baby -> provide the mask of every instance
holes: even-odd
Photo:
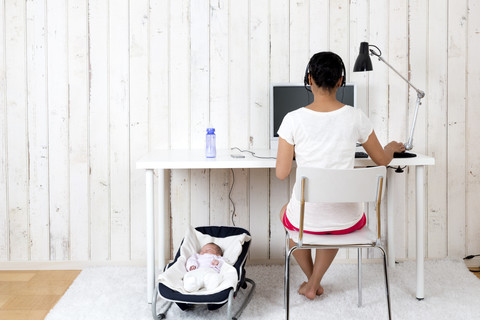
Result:
[[[222,280],[222,277],[219,273],[224,262],[222,249],[217,245],[213,243],[207,243],[201,248],[200,252],[189,257],[186,263],[187,272],[184,277],[184,289],[188,292],[193,292],[205,287],[208,291],[218,287]]]

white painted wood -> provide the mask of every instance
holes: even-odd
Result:
[[[190,144],[190,119],[189,115],[190,111],[190,90],[191,86],[190,81],[190,45],[189,8],[189,2],[185,0],[175,1],[170,2],[170,40],[169,49],[170,71],[169,75],[170,97],[170,123],[175,125],[170,125],[171,136],[170,136],[172,148],[189,148]]]
[[[368,115],[368,92],[367,88],[368,80],[368,72],[353,72],[353,67],[357,56],[358,56],[360,44],[362,42],[368,42],[369,38],[368,33],[369,33],[368,14],[369,11],[368,2],[364,1],[352,1],[350,4],[350,11],[349,32],[350,36],[348,61],[350,61],[349,65],[346,65],[347,71],[347,77],[345,81],[355,83],[357,87],[357,97],[356,95],[357,106]]]
[[[249,1],[234,1],[229,3],[229,11],[228,38],[229,36],[228,49],[229,62],[228,69],[228,116],[229,120],[228,127],[228,145],[232,147],[237,147],[243,149],[247,149],[249,145],[249,125],[250,121],[249,117],[253,109],[250,105],[250,88],[249,83],[251,83],[250,75],[255,73],[253,70],[249,71],[250,64],[254,70],[258,66],[254,61],[250,61],[248,57],[252,57],[250,50],[255,50],[250,47],[255,46],[249,28]],[[204,129],[201,134],[204,135],[205,131]],[[250,10],[254,10],[255,5]],[[251,46],[248,45],[250,40]]]
[[[436,18],[429,20],[428,30],[429,34],[428,41],[428,85],[427,89],[428,101],[428,151],[436,160],[436,165],[428,169],[428,194],[436,196],[428,198],[427,224],[428,232],[426,257],[443,257],[447,255],[447,200],[448,196],[447,185],[447,150],[446,146],[447,136],[447,113],[448,108],[447,91],[447,39],[447,24],[439,24],[438,21],[447,21],[447,1],[436,1],[435,6],[429,6],[429,16]]]
[[[210,64],[210,104],[209,125],[213,126],[216,130],[216,138],[217,148],[228,148],[229,139],[228,134],[229,131],[228,126],[229,122],[228,117],[228,94],[229,84],[228,55],[229,42],[228,33],[229,1],[223,0],[210,0]]]
[[[149,71],[148,77],[149,89],[148,97],[149,107],[149,128],[148,132],[149,138],[149,150],[162,149],[166,149],[170,148],[170,123],[169,112],[170,108],[169,81],[169,19],[170,15],[169,10],[169,1],[150,1],[149,20],[149,35],[148,39],[149,51],[148,61]],[[192,11],[192,20],[194,19],[194,15]],[[196,0],[195,3],[201,3]]]
[[[234,225],[248,230],[250,225],[250,219],[255,220],[255,216],[250,217],[249,212],[249,169],[242,168],[240,169],[236,169],[230,170],[231,174],[230,184],[230,188],[231,200],[234,203],[229,202],[230,208],[230,220],[231,222],[227,225]],[[233,174],[234,176],[234,182],[233,179]]]
[[[145,208],[144,196],[145,192],[144,177],[143,173],[136,170],[135,163],[140,157],[149,151],[149,88],[148,83],[149,75],[148,64],[149,58],[148,54],[149,42],[149,1],[143,0],[137,0],[134,5],[130,5],[129,17],[130,35],[129,45],[130,63],[130,138],[129,142],[130,146],[130,171],[131,235],[131,259],[144,259],[145,257]]]
[[[209,35],[209,25],[210,7],[208,1],[193,1],[190,4],[190,81],[190,134],[191,148],[204,150],[205,146],[205,141],[206,129],[209,125],[209,104],[210,100],[209,89],[210,66]],[[209,224],[209,215],[210,205],[209,200],[210,182],[209,184],[210,174],[209,170],[191,170],[191,217],[190,224],[193,226],[203,226]]]
[[[289,30],[289,0],[270,0],[270,47],[271,52],[269,60],[270,60],[270,83],[282,83],[289,82],[290,76],[290,69],[285,66],[289,66],[289,39],[290,35]]]
[[[8,164],[7,151],[7,111],[6,78],[6,43],[5,39],[6,35],[5,25],[0,22],[0,105],[0,261],[7,261],[9,258],[9,227],[8,204],[7,189],[8,191],[7,176],[8,175],[7,168]],[[2,22],[6,20],[5,5],[5,0],[0,0],[0,19]]]
[[[250,42],[250,104],[249,102],[250,110],[250,137],[249,146],[255,148],[268,148],[270,142],[268,122],[269,124],[269,94],[270,90],[269,83],[269,52],[270,48],[269,43],[268,4],[267,0],[256,1],[254,5],[250,5],[250,24],[249,28]]]
[[[347,79],[350,72],[349,49],[349,0],[330,0],[329,27],[328,25],[330,44],[329,50],[335,52],[342,58],[347,69]]]
[[[468,4],[469,9],[468,14],[468,34],[467,39],[468,47],[467,51],[468,57],[467,90],[467,108],[466,113],[468,116],[466,120],[466,156],[467,160],[466,169],[467,182],[466,193],[466,242],[465,246],[466,254],[475,254],[480,251],[480,219],[478,212],[480,205],[480,185],[479,181],[480,171],[480,150],[478,147],[478,141],[480,141],[480,131],[476,124],[480,119],[480,108],[478,108],[480,101],[480,90],[477,90],[480,84],[480,64],[473,57],[477,56],[480,49],[480,22],[477,18],[480,13],[480,3],[473,1],[469,1]],[[455,213],[449,212],[449,216],[455,217]]]
[[[109,151],[110,147],[109,118],[111,107],[109,101],[109,77],[108,70],[109,62],[108,58],[109,42],[109,2],[105,0],[89,4],[89,40],[90,48],[89,52],[90,78],[89,130],[90,177],[90,217],[91,225],[90,230],[91,238],[90,248],[91,260],[107,260],[111,259],[110,250],[111,243],[110,204],[110,170]]]
[[[170,140],[169,91],[169,16],[169,1],[155,1],[149,3],[150,8],[149,13],[149,56],[148,58],[149,72],[148,76],[149,88],[148,100],[149,104],[149,126],[148,131],[149,139],[148,150],[170,149]],[[164,239],[170,239],[170,230],[171,226],[169,201],[163,204],[160,200],[156,209],[159,212],[164,212],[164,220],[161,219],[161,215],[157,218],[158,230],[162,232]],[[157,171],[158,178],[153,182],[157,184],[157,189],[158,199],[163,199],[164,195],[167,194],[166,199],[170,198],[169,194],[170,190],[170,171],[166,170]],[[159,268],[161,270],[166,258],[170,258],[170,242],[166,240],[163,248],[157,248],[158,252]]]
[[[353,75],[351,71],[361,40],[380,46],[384,57],[426,93],[417,121],[413,151],[433,155],[438,165],[428,169],[428,217],[426,225],[429,257],[461,256],[479,251],[478,185],[479,159],[476,143],[480,138],[477,118],[479,64],[475,60],[479,45],[478,6],[475,1],[408,2],[343,0],[275,1],[136,1],[134,6],[124,0],[96,2],[0,1],[0,260],[37,261],[44,260],[145,261],[145,175],[134,165],[141,156],[153,149],[204,149],[205,127],[211,122],[216,128],[219,148],[262,146],[268,147],[268,89],[271,82],[301,82],[309,57],[319,50],[334,50],[344,58],[349,79],[357,83],[359,107],[369,114],[381,143],[386,144],[390,139],[405,140],[412,121],[415,92],[378,60],[372,59],[374,71]],[[170,210],[163,222],[168,227],[164,236],[169,239],[169,223],[182,239],[186,224],[231,223],[232,206],[227,198],[232,179],[231,170],[199,170],[172,173],[172,192],[185,192],[172,203],[172,215],[178,222],[170,221]],[[282,253],[277,243],[276,199],[286,192],[284,183],[271,176],[273,171],[235,169],[236,181],[232,192],[236,207],[235,223],[254,228],[254,256],[265,261]],[[415,171],[407,169],[397,182],[405,194],[395,199],[395,242],[397,257],[411,259],[416,254]],[[343,258],[353,258],[356,253],[348,251]],[[257,215],[265,209],[268,216]]]
[[[270,238],[269,215],[269,197],[268,193],[269,175],[269,169],[250,169],[250,211],[249,215],[251,217],[249,229],[253,240],[252,245],[250,248],[250,260],[269,258],[269,242]]]
[[[172,223],[171,234],[172,241],[171,246],[172,250],[171,252],[172,258],[176,253],[184,236],[191,222],[190,215],[190,194],[191,196],[190,187],[190,170],[183,169],[179,170],[171,170],[171,219]]]
[[[389,68],[376,58],[372,57],[372,62],[373,70],[367,73],[368,85],[367,89],[368,103],[368,107],[364,107],[360,106],[368,115],[373,124],[375,132],[379,141],[383,145],[387,144],[389,140],[388,131],[389,109],[389,91],[388,87],[389,75]],[[389,23],[389,3],[384,1],[379,2],[370,2],[369,15],[369,44],[379,47],[384,57],[388,57],[389,48],[388,43],[389,28],[384,27]],[[385,214],[382,219],[382,223],[386,222],[387,215],[396,214],[393,210],[393,206],[389,205],[389,210],[386,203],[384,209]],[[375,221],[376,217],[376,211],[370,206],[368,212],[367,221]],[[374,259],[380,257],[380,253],[376,250],[368,249],[368,258]],[[391,182],[387,180],[387,193],[391,186]]]
[[[228,197],[229,192],[230,188],[230,178],[231,174],[229,169],[220,169],[216,170],[210,170],[210,219],[209,224],[217,226],[218,225],[231,225],[230,205]]]
[[[427,80],[427,47],[428,43],[424,40],[427,36],[427,26],[428,20],[424,18],[427,14],[428,10],[428,3],[421,0],[410,1],[409,8],[409,70],[411,82],[419,89],[425,91]],[[415,170],[409,170],[408,180],[407,185],[409,197],[407,210],[408,214],[408,225],[407,229],[408,245],[408,258],[414,258],[416,249],[415,228],[415,191],[414,187],[415,175]],[[427,144],[427,115],[428,97],[426,96],[422,101],[417,117],[413,142],[414,147],[413,152],[426,154]],[[410,106],[416,101],[417,93],[413,90],[409,90],[409,113],[408,128],[411,128],[412,124],[414,108]]]
[[[196,149],[201,149],[205,148],[205,139],[206,129],[209,124],[209,103],[210,99],[209,92],[210,61],[209,40],[209,27],[210,7],[208,1],[191,1],[190,6],[190,79],[190,134],[191,148]],[[208,175],[208,171],[204,174]]]
[[[89,186],[90,182],[89,167],[89,93],[89,81],[88,26],[88,8],[86,2],[68,2],[68,56],[69,110],[69,182],[70,226],[76,226],[70,229],[70,259],[80,261],[90,259],[90,225]]]
[[[310,58],[309,41],[310,36],[309,27],[309,10],[308,1],[304,0],[300,0],[298,1],[290,1],[290,13],[289,18],[290,32],[289,36],[290,52],[290,60],[289,64],[290,70],[290,82],[301,82],[303,83],[305,71]]]
[[[190,210],[191,214],[190,219],[190,224],[194,227],[201,226],[205,226],[209,225],[210,213],[210,169],[192,169],[190,173],[191,183],[191,199]]]
[[[47,55],[45,2],[39,1],[37,2],[26,2],[26,42],[27,84],[28,142],[29,164],[29,221],[30,243],[30,259],[36,261],[49,260],[50,243],[49,238],[49,169],[48,146],[48,120],[46,63]]]
[[[329,50],[330,37],[329,34],[329,18],[330,20],[329,12],[330,12],[329,8],[330,4],[329,0],[311,0],[309,4],[309,29],[311,34],[309,47],[310,51],[310,56],[316,53],[321,51],[325,51]]]
[[[109,153],[110,169],[110,240],[111,244],[110,253],[112,260],[130,260],[130,254],[130,180],[129,145],[125,142],[129,140],[129,59],[128,50],[129,46],[128,29],[129,0],[122,0],[109,4],[109,37],[108,41],[109,63],[108,77],[109,85],[109,133],[110,149]]]
[[[190,90],[191,86],[190,65],[190,48],[189,44],[190,40],[189,11],[189,3],[185,1],[170,2],[170,13],[169,22],[170,28],[169,51],[170,73],[169,71],[170,107],[170,124],[176,123],[170,126],[170,141],[172,148],[190,148]],[[173,248],[172,255],[175,254],[182,240],[186,233],[187,228],[190,223],[191,209],[191,194],[190,189],[191,177],[189,171],[181,170],[174,170],[172,173],[172,187],[175,191],[175,195],[172,189],[172,198],[179,202],[176,206],[172,206],[172,225],[176,227],[172,230]]]
[[[388,98],[388,68],[381,62],[374,58],[372,58],[373,71],[368,73],[368,100],[369,104],[368,109],[370,119],[373,123],[375,132],[381,144],[384,145],[388,142]],[[388,57],[388,28],[384,27],[388,24],[388,4],[385,0],[380,2],[370,3],[369,19],[370,25],[370,29],[369,44],[375,45],[379,47],[384,55]]]
[[[407,3],[403,2],[391,2],[389,8],[389,21],[396,21],[389,28],[389,53],[383,57],[402,75],[407,77],[408,71],[408,38],[407,40],[408,20]],[[408,98],[409,86],[405,81],[392,70],[389,70],[389,111],[388,140],[406,141],[408,136],[407,122],[408,114]],[[395,175],[394,183],[395,195],[396,195],[395,202],[393,209],[395,213],[395,236],[394,243],[396,247],[396,256],[400,258],[405,257],[406,221],[406,192],[405,185],[406,173]],[[385,64],[381,67],[388,67]]]
[[[27,183],[28,172],[27,134],[26,119],[27,115],[26,106],[26,66],[25,55],[26,51],[25,44],[26,31],[25,16],[25,3],[21,1],[8,1],[5,5],[5,43],[8,49],[5,53],[6,78],[8,82],[6,88],[6,114],[7,180],[7,193],[9,233],[9,260],[29,260],[29,243],[30,237],[28,227],[29,220],[28,211],[28,187]]]
[[[465,242],[466,208],[465,204],[466,184],[466,153],[457,150],[465,150],[465,124],[466,112],[465,113],[466,80],[465,73],[467,69],[467,45],[466,41],[467,27],[466,21],[468,8],[467,1],[460,1],[455,3],[448,2],[448,19],[449,23],[448,34],[448,83],[447,104],[449,107],[447,112],[448,128],[447,145],[449,149],[447,153],[448,173],[447,184],[448,188],[447,211],[447,217],[449,212],[457,212],[455,219],[447,219],[447,240],[448,238],[447,252],[448,256],[459,258],[465,256]]]

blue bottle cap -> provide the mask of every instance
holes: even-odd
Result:
[[[215,129],[213,128],[207,128],[207,134],[215,134]]]

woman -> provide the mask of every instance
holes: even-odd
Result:
[[[298,167],[317,167],[333,169],[350,169],[354,167],[356,142],[360,142],[373,161],[378,165],[388,165],[392,159],[394,152],[405,152],[403,143],[392,141],[383,148],[378,141],[370,121],[360,109],[345,105],[336,99],[336,91],[344,82],[345,67],[342,60],[337,54],[330,52],[319,52],[312,57],[306,70],[305,83],[310,85],[315,100],[307,106],[288,113],[283,120],[278,132],[279,140],[276,167],[276,176],[282,180],[289,176],[294,156]],[[365,216],[358,204],[335,204],[327,206],[323,204],[310,204],[305,213],[304,232],[316,234],[344,234],[363,228],[366,222]],[[309,280],[301,284],[298,292],[309,299],[313,299],[324,292],[321,281],[337,253],[339,249],[317,249],[314,262],[309,249],[294,250],[293,255]],[[299,212],[299,202],[293,195],[288,204],[284,205],[280,213],[283,224],[287,229],[298,230]],[[291,240],[290,247],[294,245]]]

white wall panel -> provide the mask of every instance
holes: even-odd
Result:
[[[28,127],[29,177],[29,183],[30,243],[30,259],[35,260],[48,260],[50,248],[49,233],[49,182],[48,133],[47,80],[46,66],[47,60],[46,22],[45,1],[26,2],[27,32],[26,56],[27,60],[27,89],[28,95],[27,99]]]
[[[144,260],[145,253],[145,176],[134,164],[142,155],[153,149],[204,149],[206,127],[210,124],[216,128],[218,148],[264,148],[269,146],[269,89],[272,82],[302,82],[308,59],[319,50],[332,50],[341,55],[347,67],[347,80],[357,83],[357,105],[369,115],[381,144],[393,140],[406,140],[413,116],[416,93],[384,64],[373,58],[373,72],[353,74],[352,69],[361,41],[367,41],[380,47],[386,60],[427,94],[420,109],[415,132],[414,151],[434,156],[438,164],[428,169],[426,233],[428,257],[457,257],[478,252],[480,220],[477,215],[480,166],[477,142],[480,138],[477,88],[479,84],[480,65],[475,59],[479,49],[478,6],[475,1],[429,1],[289,0],[235,1],[221,0],[199,1],[97,1],[0,1],[0,261],[76,260],[113,261]],[[283,256],[283,232],[277,213],[289,197],[295,176],[279,182],[273,169],[236,169],[232,170],[173,170],[166,174],[171,202],[165,238],[172,238],[172,249],[176,250],[188,225],[236,225],[249,229],[254,239],[250,259],[277,260]],[[395,246],[398,258],[413,258],[415,254],[415,170],[406,170],[389,181],[389,186],[395,190]],[[355,258],[356,252],[341,251],[339,258]],[[378,257],[377,253],[369,253],[369,259]]]
[[[88,35],[88,10],[87,1],[68,2],[68,49],[69,117],[69,151],[70,169],[69,174],[70,200],[70,225],[76,227],[70,229],[70,259],[77,261],[88,260],[90,256],[90,207],[89,140],[90,85]]]
[[[465,137],[466,141],[466,179],[467,183],[466,202],[466,249],[467,254],[475,254],[480,251],[480,216],[478,213],[480,206],[480,176],[480,148],[478,148],[478,141],[480,141],[480,131],[477,124],[480,122],[480,89],[480,64],[475,57],[480,51],[480,22],[478,18],[480,15],[480,3],[476,1],[469,1],[468,4],[469,11],[467,17],[468,29],[467,42],[468,46],[467,51],[467,88],[466,133]],[[449,218],[454,219],[458,213],[454,212],[449,212]]]
[[[8,162],[7,155],[7,124],[6,101],[6,57],[5,53],[6,49],[5,35],[5,24],[1,22],[0,27],[0,109],[0,261],[4,261],[9,260],[9,227],[8,204],[7,192],[8,188],[7,175],[7,166]],[[6,18],[5,7],[5,1],[1,0],[0,3],[0,19],[4,22]]]
[[[26,54],[25,42],[26,36],[25,1],[8,1],[5,5],[5,47],[6,97],[6,160],[7,172],[6,176],[7,190],[7,199],[9,243],[9,260],[29,260],[29,244],[30,236],[28,226],[29,220],[28,209],[28,152],[27,148],[28,136],[27,119],[28,115],[26,106],[27,94],[26,62],[25,58]]]
[[[89,4],[89,15],[90,73],[91,79],[90,84],[89,135],[90,177],[90,213],[91,224],[90,228],[91,238],[90,251],[92,260],[110,260],[110,236],[111,232],[110,219],[110,174],[109,155],[110,141],[109,128],[110,102],[108,98],[109,94],[109,76],[108,72],[109,60],[109,0],[93,2]]]
[[[129,48],[128,25],[123,21],[128,21],[129,11],[129,0],[110,2],[109,9],[109,31],[108,66],[109,91],[107,97],[109,101],[109,139],[110,145],[109,154],[110,176],[110,243],[110,254],[112,260],[130,260],[130,249],[130,237],[130,173],[129,146],[126,142],[129,138],[130,115],[129,110],[130,95],[129,90],[130,86],[129,79]]]
[[[448,21],[447,0],[429,2],[428,13],[430,18],[428,25],[428,63],[427,94],[428,104],[427,108],[428,116],[428,127],[427,132],[428,146],[427,150],[436,160],[435,166],[428,168],[427,188],[428,192],[428,209],[426,217],[427,238],[427,257],[442,257],[448,255],[447,248],[447,205],[448,193],[447,186],[448,182],[447,175],[448,170],[447,155],[448,148],[447,143],[448,131],[447,127],[448,119],[448,108],[447,91],[448,75],[447,38],[448,32],[447,23],[438,24],[438,21]]]

